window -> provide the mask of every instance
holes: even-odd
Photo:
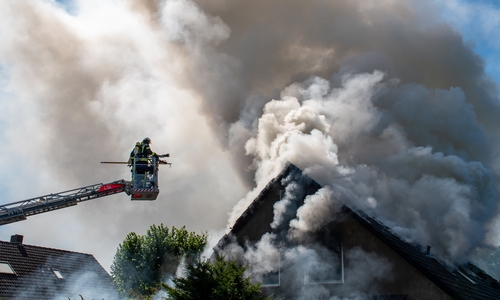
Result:
[[[6,274],[17,275],[11,265],[7,262],[0,262],[0,274]]]
[[[280,286],[280,272],[278,269],[278,271],[265,274],[262,277],[262,287],[267,287]]]
[[[464,277],[473,284],[477,284],[476,283],[473,279],[470,278],[478,277],[473,271],[464,266],[461,266],[455,270]]]
[[[41,265],[39,267],[40,272],[42,273],[44,278],[49,279],[54,279],[57,281],[64,281],[65,279],[64,275],[63,274],[59,269],[55,268],[48,267]]]
[[[61,272],[59,271],[61,270],[53,269],[52,270],[52,271],[58,280],[63,280],[65,279]]]
[[[281,261],[280,254],[278,254],[277,258],[269,262],[272,264],[276,264],[273,269],[278,270],[276,271],[270,272],[262,275],[261,279],[262,287],[275,287],[280,286],[280,282],[281,278],[280,279],[281,274],[280,270],[281,266]]]
[[[296,285],[333,284],[344,284],[343,246],[337,239],[332,239],[327,242],[329,243],[316,241],[306,245],[293,246],[289,248],[282,246],[280,251],[276,251],[271,254],[268,248],[263,258],[262,253],[257,256],[251,255],[252,259],[247,260],[253,279],[261,283],[261,287],[278,287],[282,286],[282,282],[286,282],[288,286],[292,282]]]
[[[319,263],[314,266],[314,268],[310,269],[306,272],[304,280],[306,284],[335,284],[344,283],[344,277],[343,254],[342,244],[338,243],[334,248],[327,251],[317,251]]]
[[[247,262],[251,269],[250,270],[255,280],[260,282],[262,287],[276,287],[280,286],[281,276],[281,253],[277,252],[270,255],[269,254],[263,259],[258,262],[259,267],[256,268],[255,263]],[[267,273],[261,269],[264,265],[266,270],[271,270]]]

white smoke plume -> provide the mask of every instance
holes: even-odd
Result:
[[[296,218],[290,221],[288,235],[289,240],[295,240],[300,241],[307,237],[310,234],[319,231],[322,227],[335,219],[336,214],[340,212],[341,205],[333,199],[335,199],[332,191],[328,187],[320,189],[316,194],[305,197],[304,205],[298,208],[296,214]]]
[[[91,253],[108,269],[117,246],[130,231],[143,232],[153,223],[186,227],[190,230],[219,230],[231,225],[266,184],[280,172],[286,161],[292,162],[325,187],[320,194],[310,197],[294,218],[291,236],[297,238],[329,221],[329,213],[318,215],[316,211],[334,212],[344,203],[376,216],[408,240],[431,245],[441,256],[462,260],[477,246],[500,243],[498,226],[499,118],[500,109],[496,85],[485,73],[485,62],[453,27],[442,20],[437,6],[430,1],[381,1],[311,0],[243,1],[213,0],[81,1],[24,0],[0,2],[0,101],[3,113],[0,117],[2,143],[0,185],[1,204],[95,183],[129,178],[126,168],[98,165],[102,160],[125,160],[135,142],[149,135],[154,151],[171,154],[172,169],[161,168],[159,200],[149,203],[131,203],[123,194],[38,216],[0,228],[4,241],[13,233],[24,234],[28,243]]]
[[[200,108],[201,96],[185,87],[182,75],[191,55],[199,56],[204,47],[211,47],[227,36],[230,30],[222,21],[205,13],[190,1],[158,1],[153,18],[141,4],[124,1],[73,1],[68,12],[56,1],[17,1],[0,3],[0,45],[2,125],[1,138],[4,146],[1,155],[1,204],[98,183],[130,178],[130,171],[123,165],[101,165],[99,161],[126,161],[135,143],[147,136],[151,138],[153,151],[170,154],[171,169],[165,166],[160,169],[160,196],[155,202],[131,202],[125,194],[99,199],[70,208],[30,217],[27,221],[1,226],[0,231],[3,241],[15,233],[24,234],[26,243],[92,253],[108,271],[117,247],[130,231],[142,233],[153,224],[182,227],[199,232],[222,230],[226,224],[228,211],[246,191],[245,184],[234,175],[228,153],[221,149],[216,136],[209,128]]]
[[[433,95],[422,93],[432,99],[420,98],[419,106],[442,106],[441,101],[447,102],[447,110],[436,116],[426,116],[430,122],[420,121],[406,129],[391,112],[392,106],[413,111],[413,118],[437,112],[431,108],[420,112],[404,102],[422,87],[417,86],[396,98],[389,96],[394,90],[404,90],[408,87],[385,81],[382,73],[376,71],[371,74],[347,75],[341,78],[342,87],[332,89],[329,82],[317,78],[306,82],[302,87],[296,88],[303,103],[299,105],[297,97],[283,96],[283,100],[267,103],[259,123],[257,137],[247,142],[247,150],[254,155],[260,171],[279,169],[287,160],[292,162],[326,187],[316,195],[309,197],[297,213],[297,219],[291,222],[292,235],[298,235],[299,231],[317,230],[332,220],[332,214],[344,204],[373,213],[391,226],[394,231],[410,241],[433,246],[439,254],[452,260],[464,258],[475,247],[486,241],[487,230],[496,209],[496,189],[492,170],[479,161],[473,161],[456,146],[450,149],[446,144],[485,135],[474,119],[466,117],[474,114],[470,105],[454,90],[437,92]],[[443,136],[455,134],[457,128],[447,120],[446,114],[456,114],[460,116],[457,126],[464,127],[455,138],[444,139]],[[425,147],[409,139],[414,126],[428,143]],[[441,136],[427,137],[433,131],[444,132]],[[393,101],[382,109],[379,103]],[[277,203],[276,208],[285,205],[283,201]],[[406,122],[411,123],[411,118],[401,118]],[[471,123],[468,127],[462,126],[463,122]],[[282,222],[279,215],[274,221]],[[432,127],[432,121],[439,124]],[[310,120],[323,120],[318,123]]]
[[[255,245],[247,245],[246,251],[235,243],[231,243],[221,254],[248,265],[247,275],[257,282],[263,282],[266,290],[265,284],[272,283],[265,280],[265,276],[271,273],[275,276],[273,283],[280,281],[280,285],[287,287],[275,296],[293,299],[365,299],[367,295],[377,294],[379,284],[383,282],[390,282],[392,278],[392,266],[390,262],[374,253],[367,252],[358,247],[352,248],[345,254],[349,264],[341,267],[337,254],[317,243],[310,244],[306,246],[289,244],[273,234],[266,233]],[[330,291],[323,284],[313,284],[314,276],[322,276],[331,280],[330,284],[335,285],[335,293],[343,297],[330,298]],[[329,276],[335,268],[344,273],[333,277]],[[309,284],[304,284],[304,280],[308,280]]]

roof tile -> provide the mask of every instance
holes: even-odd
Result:
[[[88,297],[112,299],[118,297],[111,283],[110,276],[92,255],[88,254],[57,249],[0,241],[0,261],[5,261],[9,263],[17,274],[15,275],[0,274],[0,298],[13,299],[23,299],[52,300],[56,296],[66,299],[73,298],[90,294]],[[65,279],[57,279],[54,270],[59,271]]]

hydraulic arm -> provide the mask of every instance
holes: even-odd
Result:
[[[58,193],[6,204],[0,204],[0,225],[2,225],[24,220],[29,216],[59,209],[75,205],[81,202],[123,192],[130,196],[131,200],[148,201],[156,200],[159,193],[158,178],[158,164],[165,164],[172,165],[164,161],[160,160],[155,157],[152,157],[139,164],[135,158],[132,166],[132,177],[131,181],[119,180],[104,184],[100,183]],[[123,164],[127,164],[127,162],[103,162],[101,163]],[[169,157],[168,153],[157,157]]]
[[[59,193],[52,194],[7,204],[0,204],[0,225],[11,223],[24,220],[29,216],[41,213],[76,205],[80,202],[123,192],[130,193],[130,183],[124,180],[120,180],[105,184],[102,183],[91,185]]]

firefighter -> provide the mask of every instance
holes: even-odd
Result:
[[[139,148],[139,151],[135,154],[136,160],[137,173],[139,174],[143,174],[147,172],[153,173],[155,166],[149,164],[149,158],[150,156],[154,157],[158,161],[159,158],[157,154],[150,149],[151,139],[148,137],[146,137],[142,142]]]
[[[139,142],[137,142],[133,150],[131,151],[127,166],[128,165],[130,167],[133,165],[134,159],[136,155],[137,154],[138,154],[141,148],[141,143]]]

